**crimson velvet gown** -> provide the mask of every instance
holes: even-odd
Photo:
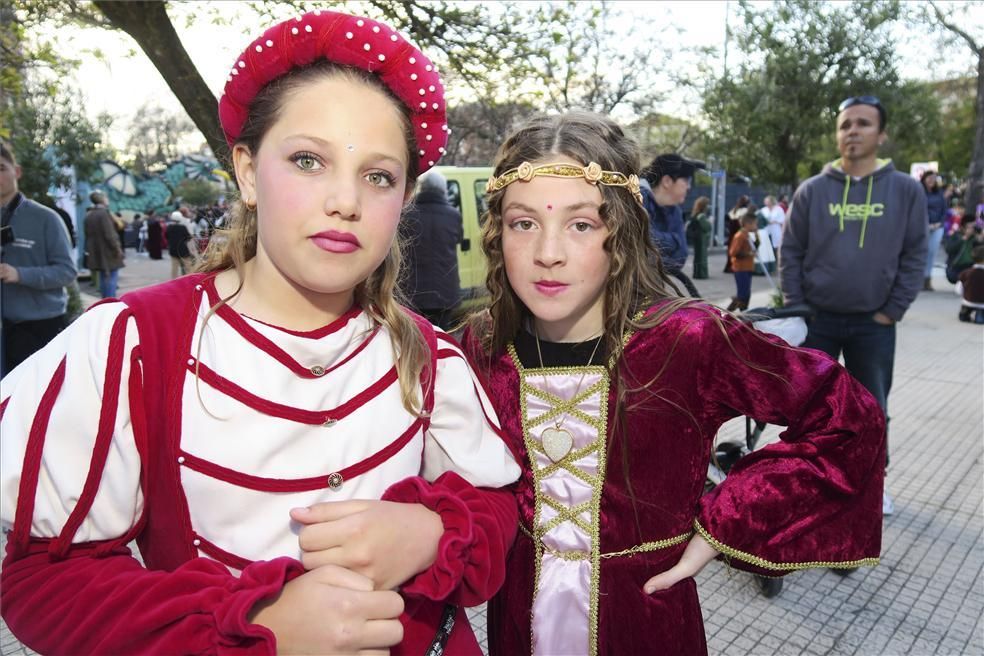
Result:
[[[710,307],[696,305],[675,312],[658,326],[628,336],[616,371],[600,366],[551,366],[549,353],[542,369],[536,355],[523,357],[522,341],[533,339],[524,331],[506,351],[489,358],[470,335],[465,335],[472,360],[486,371],[491,396],[511,448],[522,457],[523,474],[516,485],[521,528],[508,559],[505,585],[489,606],[490,654],[706,654],[706,644],[695,581],[690,578],[649,596],[642,591],[645,581],[677,563],[694,531],[706,537],[731,567],[776,577],[807,567],[849,568],[877,564],[881,539],[881,503],[885,449],[885,420],[873,397],[838,364],[818,351],[790,347]],[[716,432],[722,423],[741,414],[786,427],[779,440],[739,460],[724,483],[705,495],[704,482]],[[546,456],[539,434],[561,421],[576,436],[571,452],[556,463]],[[620,383],[624,394],[624,413],[615,408]]]

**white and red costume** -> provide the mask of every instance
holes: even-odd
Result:
[[[218,300],[212,275],[193,275],[126,295],[119,301],[99,304],[1,382],[0,401],[2,440],[2,522],[10,532],[2,582],[3,615],[17,637],[44,653],[274,653],[273,633],[245,619],[256,602],[276,595],[285,583],[303,572],[296,532],[287,511],[322,501],[377,499],[421,503],[440,514],[445,526],[435,565],[403,585],[405,640],[393,653],[420,654],[431,645],[447,603],[474,606],[494,594],[503,581],[505,555],[515,534],[516,508],[511,493],[492,489],[515,482],[520,471],[499,433],[490,403],[455,341],[427,324],[421,327],[431,346],[437,376],[422,389],[429,415],[419,419],[403,409],[389,335],[357,307],[319,331],[297,333],[252,320],[225,306],[204,320]],[[481,653],[460,607],[445,652],[453,654]],[[133,558],[125,545],[136,538],[146,567]]]

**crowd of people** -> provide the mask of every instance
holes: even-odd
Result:
[[[482,654],[463,607],[489,602],[489,647],[492,655],[557,654],[707,653],[695,576],[715,557],[760,575],[777,576],[810,566],[849,571],[879,562],[883,516],[893,512],[885,487],[887,404],[894,361],[895,327],[923,285],[929,232],[926,197],[918,182],[876,158],[888,112],[873,96],[850,97],[839,106],[835,131],[841,157],[798,188],[790,204],[767,198],[761,211],[745,200],[730,232],[729,258],[738,291],[731,310],[746,309],[754,261],[765,248],[777,255],[785,302],[814,307],[805,350],[769,338],[736,315],[701,301],[684,269],[691,235],[697,280],[707,276],[709,225],[704,198],[687,229],[680,206],[701,163],[669,152],[643,166],[636,144],[608,117],[585,112],[533,117],[506,137],[494,160],[482,230],[489,297],[454,336],[461,216],[447,202],[447,183],[434,169],[450,133],[441,76],[426,55],[389,26],[363,17],[318,10],[272,27],[249,43],[230,72],[218,109],[241,195],[217,221],[181,206],[164,221],[150,210],[139,229],[150,258],[171,255],[173,280],[112,297],[123,253],[104,196],[93,194],[85,235],[100,247],[89,254],[106,298],[0,380],[2,522],[10,537],[2,571],[3,617],[17,637],[38,652]],[[47,239],[61,249],[41,290],[52,317],[65,313],[64,286],[75,274],[62,221],[9,191],[13,158],[2,155],[4,226],[17,239]],[[778,440],[735,464],[725,480],[705,495],[707,467],[719,426],[741,414],[788,427]],[[3,287],[28,284],[32,269],[9,263],[5,235]],[[204,251],[195,241],[218,222],[224,238]],[[400,241],[412,245],[411,276],[401,278]],[[980,271],[980,246],[970,247],[971,273]],[[136,540],[143,560],[134,559],[127,545]]]

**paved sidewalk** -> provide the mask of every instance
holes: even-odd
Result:
[[[811,570],[787,575],[781,594],[769,600],[761,595],[754,577],[712,562],[697,578],[710,654],[731,656],[816,654],[877,656],[928,655],[964,656],[984,654],[984,476],[984,404],[982,376],[984,369],[984,326],[961,323],[956,320],[959,300],[938,270],[935,292],[921,294],[899,327],[894,386],[890,399],[890,466],[886,487],[895,496],[896,514],[885,519],[882,560],[877,568],[863,568],[843,578],[827,570]],[[169,274],[169,261],[152,262],[131,252],[120,280],[121,292],[165,279]],[[732,277],[720,274],[724,259],[719,255],[710,258],[711,280],[697,282],[702,294],[718,303],[726,303],[733,289]],[[2,624],[0,628],[1,656],[30,654]],[[755,277],[752,305],[766,305],[769,293],[765,278]],[[720,439],[743,439],[744,422],[736,419],[722,429]],[[484,608],[471,612],[479,638],[485,640]],[[763,441],[775,440],[779,429],[768,427]],[[83,293],[94,291],[83,282]]]

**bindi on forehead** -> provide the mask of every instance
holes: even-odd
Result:
[[[552,211],[553,209],[553,205],[549,203],[545,206],[548,211]]]

